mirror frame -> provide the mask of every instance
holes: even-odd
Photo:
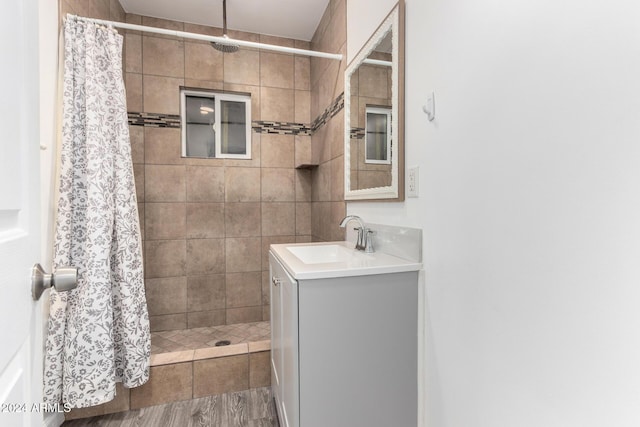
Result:
[[[399,0],[394,7],[345,70],[344,93],[344,111],[345,115],[344,124],[344,199],[350,201],[366,200],[395,201],[404,201],[404,0]],[[391,148],[392,166],[391,176],[392,181],[390,186],[351,190],[351,152],[350,148],[351,136],[351,76],[365,60],[384,37],[388,31],[392,31],[392,113],[392,127],[395,131],[394,143]]]

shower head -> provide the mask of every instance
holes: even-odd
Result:
[[[211,44],[215,49],[224,53],[232,53],[238,51],[239,47],[238,45],[223,43],[215,42],[211,42]],[[225,39],[229,39],[227,32],[226,4],[226,0],[223,0],[223,36]]]
[[[211,42],[211,45],[217,50],[224,53],[233,53],[238,51],[239,47],[238,45],[221,43],[215,42]],[[225,33],[223,37],[228,39],[228,37]]]

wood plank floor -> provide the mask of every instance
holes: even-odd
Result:
[[[98,426],[103,427],[258,427],[279,427],[272,393],[269,387],[260,388],[166,404],[119,413],[89,418],[67,421],[61,426],[68,427]]]

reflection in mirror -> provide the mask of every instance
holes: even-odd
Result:
[[[391,133],[391,106],[377,107],[373,107],[367,106],[366,111],[365,144],[365,163],[370,164],[382,164],[391,165],[391,146],[392,142]]]
[[[398,109],[403,87],[400,72],[402,68],[400,53],[401,40],[400,15],[401,3],[399,3],[389,15],[346,70],[345,79],[345,153],[349,154],[345,161],[345,199],[350,200],[393,199],[403,200],[399,171],[403,166],[402,151],[402,112]]]
[[[391,42],[392,32],[390,28],[367,58],[385,61],[381,64],[364,62],[357,67],[351,76],[350,98],[351,102],[351,124],[350,144],[352,148],[350,163],[350,190],[357,190],[391,186],[391,148],[393,143],[392,138],[391,115],[391,66],[392,61]]]

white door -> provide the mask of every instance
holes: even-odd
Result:
[[[3,11],[0,26],[0,51],[3,57],[0,72],[0,174],[0,332],[1,336],[0,359],[0,426],[42,426],[43,415],[41,408],[41,356],[32,357],[42,352],[42,341],[35,324],[42,306],[31,298],[30,281],[31,267],[40,257],[39,113],[38,24],[38,0],[2,0]]]

